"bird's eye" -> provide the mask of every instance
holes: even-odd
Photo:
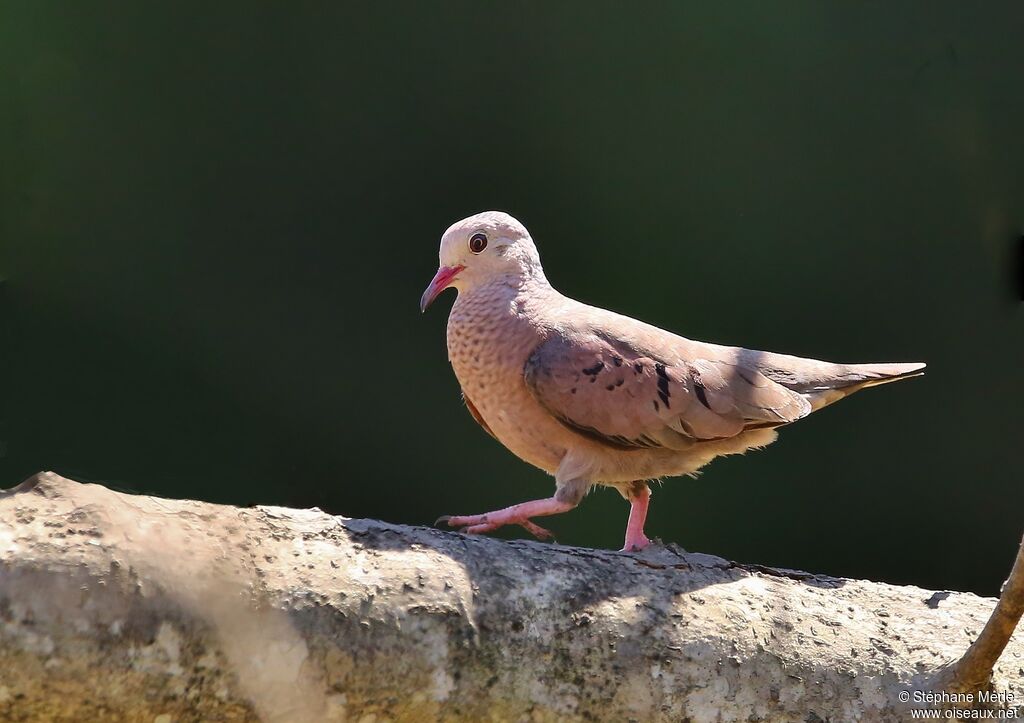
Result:
[[[472,235],[469,240],[469,249],[475,254],[481,253],[486,247],[488,242],[485,234],[479,232]]]

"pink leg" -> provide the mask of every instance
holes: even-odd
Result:
[[[514,524],[520,525],[539,539],[548,539],[553,537],[552,533],[530,521],[530,517],[552,515],[562,513],[575,508],[574,503],[560,501],[554,497],[525,502],[496,511],[479,515],[465,516],[446,516],[438,519],[437,523],[445,522],[451,527],[461,527],[463,533],[476,534],[489,532],[505,525]]]
[[[634,552],[642,550],[651,543],[644,533],[644,526],[649,505],[650,491],[645,481],[632,484],[629,499],[631,507],[627,523],[623,552]]]

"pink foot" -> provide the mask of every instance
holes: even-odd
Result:
[[[624,546],[621,552],[637,552],[643,550],[651,543],[644,533],[644,526],[649,505],[650,491],[646,483],[635,483],[630,492],[630,499],[631,507],[627,523]]]
[[[626,538],[624,547],[619,551],[624,552],[638,552],[650,545],[650,540],[641,532],[638,537],[632,538],[628,537]]]
[[[445,522],[450,527],[459,527],[461,532],[475,534],[490,532],[503,526],[513,524],[521,526],[537,538],[543,540],[553,538],[553,533],[532,522],[529,518],[536,516],[545,516],[561,513],[572,509],[574,505],[558,501],[554,497],[522,503],[496,511],[473,516],[448,516],[439,518],[438,523]]]

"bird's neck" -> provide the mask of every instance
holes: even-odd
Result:
[[[558,293],[550,284],[542,271],[525,274],[510,274],[496,275],[483,282],[460,290],[455,306],[466,308],[483,304],[495,309],[517,309],[521,311],[525,306],[530,305]]]

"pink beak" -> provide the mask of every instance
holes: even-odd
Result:
[[[455,278],[465,267],[462,265],[454,266],[441,266],[424,292],[421,298],[420,305],[421,312],[424,312],[441,292],[450,285]]]

